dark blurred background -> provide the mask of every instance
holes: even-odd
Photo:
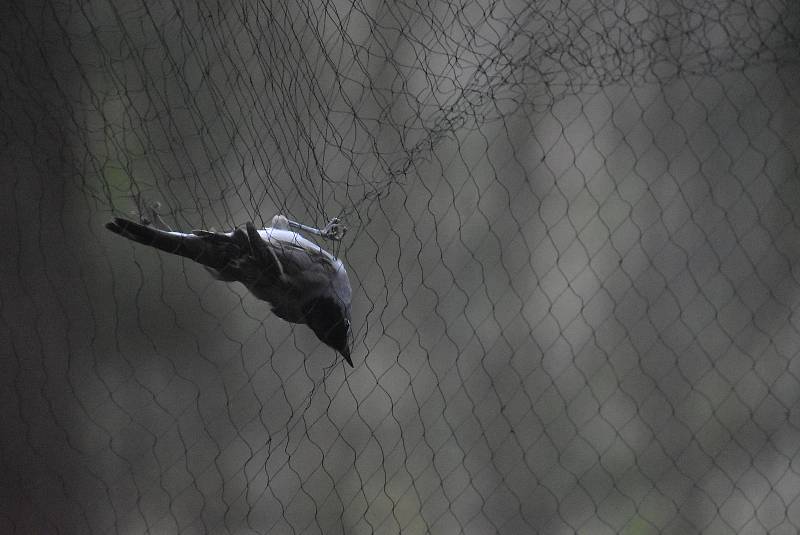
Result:
[[[800,119],[800,13],[795,2],[436,2],[33,2],[0,4],[0,397],[0,533],[796,533],[800,522],[800,317],[800,184],[798,178]],[[163,218],[173,227],[227,230],[251,220],[264,225],[278,212],[315,226],[340,215],[351,229],[335,251],[347,265],[354,289],[355,369],[346,368],[307,328],[280,321],[241,287],[214,281],[199,265],[122,240],[102,227],[114,214],[135,217],[137,197],[158,205]]]

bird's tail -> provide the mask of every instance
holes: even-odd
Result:
[[[204,231],[195,231],[191,234],[165,231],[122,218],[116,218],[105,225],[107,229],[129,239],[167,252],[185,257],[218,271],[223,270],[233,258],[238,257],[242,252],[243,246],[248,247],[246,236],[240,229],[231,234],[216,233]]]

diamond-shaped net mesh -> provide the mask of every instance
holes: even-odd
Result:
[[[795,533],[800,525],[800,181],[800,9],[796,0],[394,2],[33,0],[0,5],[0,217],[3,239],[0,267],[0,532],[7,533],[714,533]],[[106,220],[135,210],[137,199],[160,203],[160,214],[173,228],[228,230],[252,220],[263,226],[278,212],[317,227],[337,215],[350,227],[346,239],[331,249],[346,263],[354,291],[355,369],[348,368],[306,328],[281,321],[240,285],[215,281],[197,264],[122,239],[102,229]]]

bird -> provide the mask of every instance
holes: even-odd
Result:
[[[108,230],[133,241],[173,254],[188,258],[202,265],[218,280],[226,282],[240,282],[257,298],[267,302],[276,316],[291,323],[308,325],[321,342],[339,352],[351,368],[354,364],[351,357],[352,341],[351,314],[352,290],[346,270],[341,260],[292,229],[304,230],[327,238],[340,240],[347,230],[337,219],[333,219],[322,230],[297,223],[280,214],[273,217],[269,227],[257,229],[251,221],[229,232],[194,230],[187,233],[155,228],[147,218],[142,217],[140,223],[118,216],[105,225]]]

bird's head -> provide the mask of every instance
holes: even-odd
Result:
[[[349,307],[345,306],[337,300],[332,298],[318,298],[310,303],[306,308],[305,315],[307,323],[321,341],[340,353],[351,367],[353,366],[350,354],[351,348],[351,323]]]

